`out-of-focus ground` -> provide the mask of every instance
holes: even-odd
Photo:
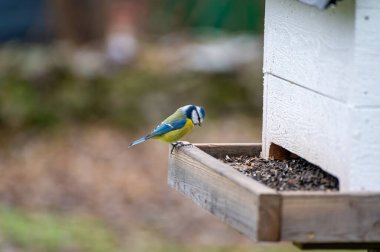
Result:
[[[33,213],[48,213],[56,218],[72,218],[69,216],[86,216],[100,220],[108,231],[116,235],[114,239],[117,244],[128,249],[147,251],[144,246],[151,249],[156,246],[218,246],[248,245],[247,240],[239,234],[221,223],[167,186],[166,177],[168,146],[163,143],[152,141],[128,150],[128,144],[140,134],[131,134],[119,129],[104,125],[71,127],[49,133],[40,133],[30,136],[22,134],[3,143],[1,157],[0,197],[3,207],[9,207]],[[222,123],[211,122],[203,128],[197,129],[189,140],[199,142],[244,141],[249,137],[257,142],[260,132],[250,132],[248,125],[259,128],[258,122],[246,123],[242,126],[233,120]],[[12,237],[12,231],[5,229],[1,233],[18,244],[17,237]],[[228,134],[212,130],[219,125],[230,130]],[[37,227],[29,226],[31,233]],[[67,226],[62,221],[62,229]],[[4,224],[0,220],[0,227]]]

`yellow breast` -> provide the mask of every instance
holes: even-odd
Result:
[[[162,141],[170,143],[176,141],[177,141],[183,137],[185,135],[191,131],[194,127],[194,125],[190,119],[187,119],[185,125],[181,128],[177,130],[172,131],[162,135],[154,137],[152,138],[158,139]]]

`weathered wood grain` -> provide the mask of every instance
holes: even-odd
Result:
[[[205,153],[196,147],[186,147],[175,151],[174,154],[169,156],[169,161],[168,184],[192,199],[193,201],[213,214],[226,223],[230,225],[254,240],[267,241],[277,241],[280,237],[279,231],[280,227],[279,210],[280,212],[280,199],[278,194],[273,190],[241,174],[227,165]]]
[[[251,238],[258,241],[291,241],[306,246],[321,246],[325,248],[332,248],[350,243],[355,244],[361,248],[373,248],[380,245],[380,192],[367,193],[349,192],[277,192],[241,174],[227,165],[207,154],[196,147],[184,147],[174,152],[169,158],[169,168],[168,181],[169,185],[186,195],[196,203],[241,232]],[[216,153],[215,149],[223,150],[237,148],[231,152],[237,152],[242,149],[240,144],[234,144],[229,147],[225,144],[217,146],[202,144],[212,153]]]
[[[212,156],[219,159],[224,158],[226,154],[232,156],[236,155],[259,156],[260,156],[261,150],[261,143],[235,143],[237,144],[214,143],[200,144],[196,143],[195,146]]]
[[[301,242],[323,242],[327,243],[346,242],[380,242],[380,193],[338,193],[282,192],[282,214],[281,239],[290,241]]]

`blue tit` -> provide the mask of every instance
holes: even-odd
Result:
[[[158,125],[151,133],[146,136],[131,143],[129,147],[136,145],[145,141],[149,139],[157,139],[168,143],[172,143],[174,147],[178,145],[177,141],[187,134],[193,129],[195,125],[201,126],[204,120],[205,116],[205,111],[203,107],[199,106],[189,105],[181,107],[175,112]]]

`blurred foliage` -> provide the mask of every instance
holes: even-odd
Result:
[[[101,74],[89,76],[83,76],[76,74],[67,66],[53,62],[44,63],[43,56],[30,55],[26,52],[23,56],[14,55],[13,59],[6,62],[7,57],[3,58],[0,64],[2,71],[0,75],[0,126],[6,128],[21,129],[27,127],[39,128],[48,127],[64,123],[78,122],[83,123],[97,121],[107,121],[119,126],[135,129],[142,123],[156,124],[165,115],[172,113],[177,107],[188,104],[200,104],[206,107],[209,118],[218,115],[227,116],[232,113],[251,113],[258,110],[257,101],[252,101],[253,90],[250,81],[261,81],[261,77],[246,73],[220,74],[202,74],[182,71],[176,72],[152,71],[143,66],[134,66],[105,75]],[[38,54],[49,54],[49,50]],[[12,53],[7,58],[12,58]]]
[[[147,236],[140,234],[138,238],[134,237],[134,242],[129,244],[124,244],[118,241],[117,235],[111,230],[97,220],[87,216],[62,216],[50,213],[28,213],[12,208],[0,207],[0,227],[1,231],[0,250],[5,251],[53,252],[64,251],[110,252],[124,251],[145,252],[175,252],[179,251],[184,252],[246,252],[250,251],[263,252],[293,252],[299,250],[288,244],[273,244],[269,246],[264,244],[257,244],[253,247],[247,246],[202,246],[180,245],[157,239],[157,237]],[[330,252],[333,250],[324,250],[324,252]]]
[[[262,33],[263,29],[264,11],[264,1],[240,0],[241,1],[231,0],[210,0],[206,1],[202,0],[163,0],[152,2],[152,17],[149,23],[153,30],[158,31],[172,31],[185,29],[194,31],[199,33],[203,30],[209,33],[211,29],[218,30],[222,30],[226,32],[236,32],[253,33],[257,34]],[[208,29],[204,30],[205,27]]]
[[[82,216],[74,217],[60,216],[49,214],[38,214],[26,213],[13,209],[8,209],[4,207],[0,209],[0,225],[2,236],[9,242],[8,247],[15,247],[27,251],[83,251],[91,251],[95,252],[110,251],[119,251],[113,234],[108,230],[97,220]],[[0,242],[0,245],[4,248],[4,242]]]

